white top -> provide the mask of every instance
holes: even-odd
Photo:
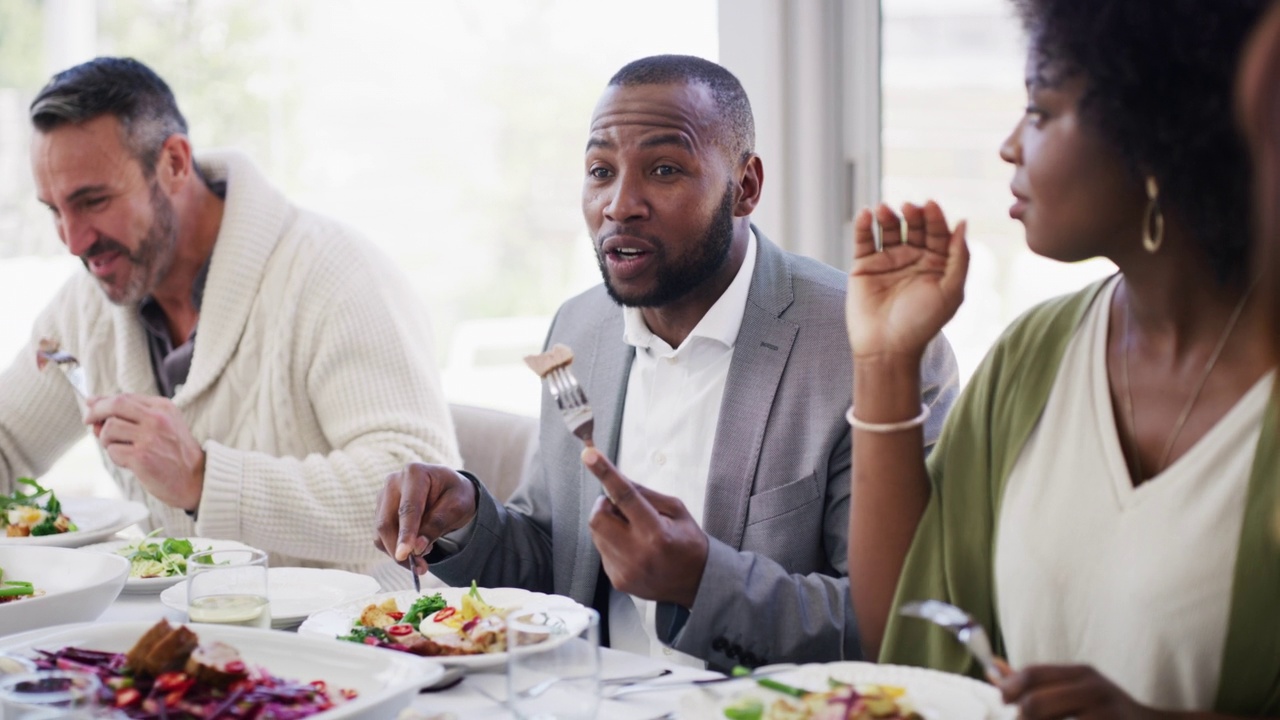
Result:
[[[169,535],[234,539],[271,552],[271,566],[306,565],[368,572],[391,564],[370,540],[376,497],[387,476],[412,461],[457,464],[458,456],[452,424],[434,363],[435,352],[425,311],[404,274],[379,250],[341,224],[294,206],[242,155],[207,153],[196,159],[208,178],[227,181],[226,205],[210,265],[190,375],[172,401],[207,455],[198,521],[151,496],[131,472],[107,462],[107,468],[127,499],[144,502],[152,513],[144,528],[164,527]],[[0,491],[8,492],[15,477],[43,474],[68,446],[87,433],[73,393],[62,378],[35,370],[35,339],[48,336],[81,360],[90,394],[105,396],[123,393],[158,395],[146,340],[135,306],[112,306],[88,272],[73,275],[35,322],[31,343],[0,377]]]
[[[624,341],[637,349],[628,380],[617,466],[632,481],[681,500],[692,516],[702,522],[707,479],[723,393],[754,270],[757,240],[751,232],[743,264],[733,281],[678,348],[674,349],[650,331],[638,308],[624,308]],[[611,591],[609,613],[610,646],[638,654],[658,657],[703,668],[703,661],[664,646],[656,636],[656,604],[615,590]]]
[[[1010,660],[1015,667],[1048,663],[1083,663],[1092,665],[1140,702],[1171,710],[1210,709],[1218,686],[1247,484],[1274,373],[1263,376],[1205,436],[1159,475],[1134,488],[1117,436],[1106,366],[1109,309],[1115,281],[1101,292],[1068,347],[1047,404],[1008,480],[998,521],[995,570],[998,608]]]

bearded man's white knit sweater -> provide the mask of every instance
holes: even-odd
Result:
[[[210,181],[227,181],[225,211],[210,263],[189,377],[172,399],[206,453],[203,493],[195,518],[150,496],[132,474],[102,459],[127,498],[143,502],[151,509],[150,527],[164,527],[167,535],[234,539],[270,551],[272,564],[335,567],[365,571],[386,558],[372,546],[375,498],[387,474],[413,461],[459,465],[453,429],[434,362],[435,353],[424,309],[402,273],[381,252],[340,224],[293,205],[240,154],[222,153],[202,155],[197,162]],[[16,477],[41,475],[87,431],[76,398],[63,377],[36,369],[35,344],[42,336],[54,339],[82,362],[91,396],[125,393],[159,395],[137,306],[113,306],[90,274],[77,271],[38,318],[29,344],[0,377],[0,490],[11,491]]]

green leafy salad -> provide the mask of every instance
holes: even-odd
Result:
[[[63,513],[61,504],[52,490],[41,486],[35,479],[23,477],[16,480],[18,485],[11,494],[0,496],[0,515],[7,537],[18,537],[52,535],[78,530],[77,526]]]
[[[390,610],[383,608],[392,621],[410,625],[417,631],[423,619],[446,608],[448,604],[439,592],[429,596],[422,596],[415,600],[408,611],[401,613],[396,610],[395,601],[390,599]],[[349,635],[339,636],[338,639],[356,643],[373,644],[378,641],[391,642],[384,628],[360,623],[363,617],[355,622]]]
[[[117,553],[129,559],[131,563],[130,578],[153,578],[185,576],[189,557],[195,552],[212,549],[208,548],[196,549],[189,539],[173,538],[153,538],[164,529],[158,528],[140,540],[118,549]],[[203,560],[208,561],[207,555]]]

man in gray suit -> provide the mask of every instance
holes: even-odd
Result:
[[[749,223],[764,180],[748,100],[737,78],[715,63],[684,56],[659,56],[632,62],[615,75],[595,109],[586,151],[583,207],[605,283],[565,303],[553,322],[547,344],[564,343],[576,352],[572,367],[594,408],[597,451],[587,450],[566,430],[554,402],[544,394],[539,453],[533,474],[504,508],[474,478],[440,466],[413,465],[390,477],[379,499],[377,544],[402,562],[413,554],[418,572],[430,569],[448,583],[511,586],[566,595],[606,613],[604,628],[612,647],[718,666],[855,659],[860,651],[847,581],[846,550],[850,489],[850,431],[844,417],[851,395],[852,370],[844,321],[845,275],[829,266],[783,252]],[[955,362],[946,340],[937,338],[926,355],[922,401],[934,410],[924,437],[931,444],[958,389]]]

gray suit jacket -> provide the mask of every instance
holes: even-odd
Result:
[[[845,274],[816,261],[783,252],[759,232],[756,265],[724,392],[707,483],[703,527],[710,538],[709,555],[695,603],[689,611],[664,602],[658,609],[658,633],[664,643],[720,667],[859,658],[858,638],[849,595],[846,553],[850,490],[850,429],[844,418],[851,396],[851,360],[844,320]],[[531,475],[504,507],[483,492],[471,538],[457,552],[430,565],[434,574],[454,585],[513,586],[566,595],[591,606],[602,566],[586,522],[601,490],[597,480],[579,463],[581,444],[565,428],[553,401],[544,391],[539,454]],[[594,408],[596,445],[610,458],[616,458],[623,408],[634,349],[623,341],[622,311],[600,285],[564,303],[553,322],[547,344],[564,343],[575,351],[573,369]],[[931,445],[958,390],[955,357],[941,336],[932,343],[925,362],[924,401],[934,408],[925,437]]]

